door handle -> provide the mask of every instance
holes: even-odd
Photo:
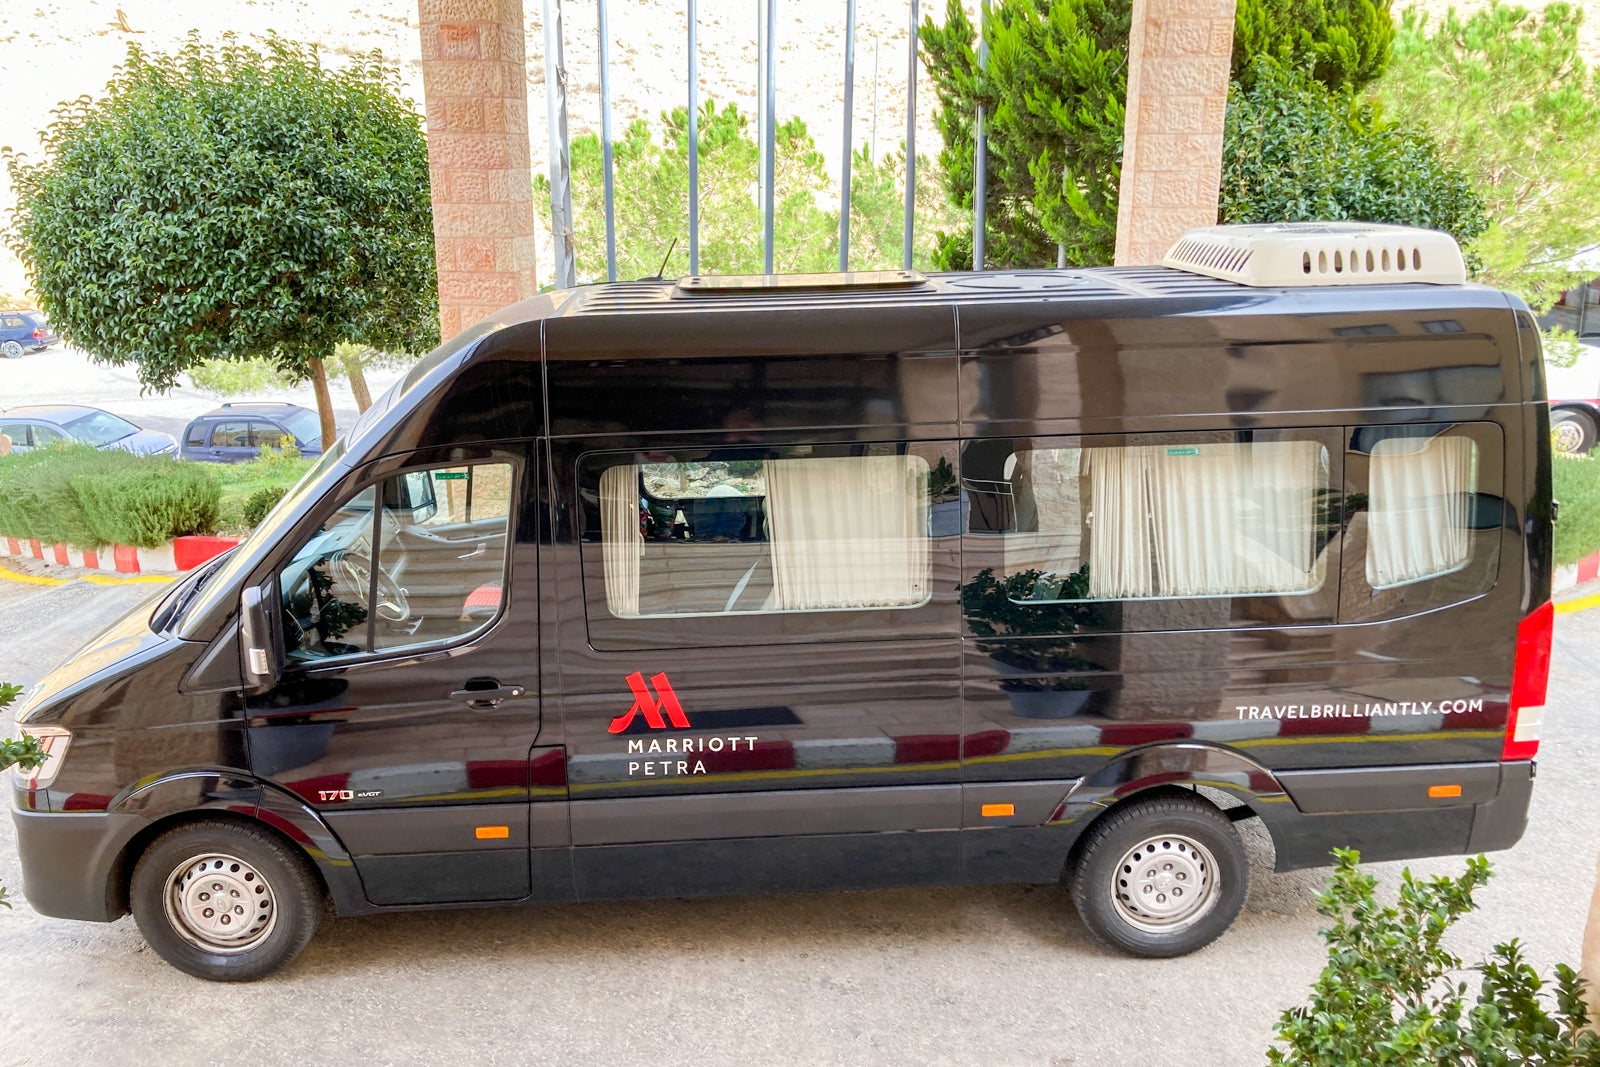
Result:
[[[502,686],[496,683],[491,686],[480,688],[469,688],[453,691],[449,694],[452,699],[465,703],[470,709],[484,711],[497,709],[505,700],[521,697],[525,692],[524,686]]]
[[[484,556],[487,550],[487,543],[480,543],[473,551],[458,556],[458,560],[468,560]]]

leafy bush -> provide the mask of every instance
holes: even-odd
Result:
[[[1397,126],[1385,121],[1370,102],[1344,90],[1331,90],[1303,73],[1263,57],[1253,64],[1254,79],[1250,87],[1232,86],[1227,114],[1219,209],[1223,223],[1359,220],[1414,225],[1447,231],[1465,245],[1487,227],[1484,206],[1466,174],[1449,162],[1421,129]]]
[[[1572,368],[1588,348],[1573,331],[1557,326],[1544,331],[1542,346],[1545,363],[1549,366],[1561,368]]]
[[[43,763],[45,753],[34,738],[25,737],[20,740],[0,739],[0,773],[13,766],[32,771]],[[22,691],[22,686],[9,683],[0,683],[0,709],[9,706]],[[0,885],[0,906],[10,908],[11,904],[6,898],[6,888]]]
[[[263,448],[258,458],[242,463],[216,466],[212,473],[221,486],[219,526],[229,533],[244,533],[255,526],[276,501],[276,496],[262,508],[261,515],[252,519],[246,513],[253,499],[268,492],[277,493],[279,498],[307,472],[316,461],[300,458],[297,451]]]
[[[1554,527],[1554,561],[1557,566],[1573,564],[1600,549],[1600,460],[1592,456],[1583,458],[1554,456],[1552,470],[1553,496],[1560,504],[1559,520]]]
[[[268,513],[287,492],[289,486],[274,486],[260,489],[252,493],[246,500],[242,509],[242,519],[244,524],[251,527],[258,526]]]
[[[1517,940],[1496,945],[1489,960],[1472,968],[1482,977],[1476,998],[1468,1000],[1468,983],[1452,980],[1463,964],[1441,942],[1452,923],[1474,908],[1473,894],[1491,875],[1485,858],[1469,859],[1465,875],[1421,880],[1403,872],[1397,906],[1379,906],[1373,878],[1359,869],[1357,852],[1337,849],[1335,868],[1317,909],[1334,922],[1321,932],[1328,949],[1328,963],[1312,987],[1309,1003],[1282,1013],[1268,1063],[1298,1067],[1409,1067],[1416,1064],[1487,1065],[1493,1064],[1600,1065],[1600,1037],[1585,1031],[1589,1016],[1582,999],[1583,980],[1567,964],[1556,965],[1553,1012],[1545,1003],[1546,984],[1526,962]]]
[[[214,478],[202,468],[161,457],[149,457],[80,445],[39,450],[0,458],[0,498],[8,503],[0,512],[0,535],[51,543],[63,542],[87,549],[117,543],[151,548],[180,535],[211,532],[216,526],[220,489]]]

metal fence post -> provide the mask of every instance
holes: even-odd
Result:
[[[698,103],[697,88],[698,76],[697,53],[697,0],[688,0],[688,164],[689,274],[699,274],[698,133]]]
[[[543,25],[545,41],[544,71],[547,103],[547,129],[550,181],[550,202],[554,259],[554,284],[558,289],[575,286],[575,250],[572,223],[570,156],[567,127],[566,82],[563,53],[562,0],[543,0]]]
[[[905,172],[906,178],[903,237],[903,269],[910,270],[913,264],[914,218],[916,174],[916,153],[915,144],[916,122],[916,96],[918,49],[918,0],[910,0],[910,23],[907,100],[907,122]]]
[[[599,69],[600,75],[604,200],[605,209],[607,280],[613,282],[617,279],[615,232],[614,165],[610,99],[607,6],[606,0],[598,0]]]
[[[848,272],[849,252],[851,176],[852,155],[853,83],[855,54],[856,0],[847,0],[847,14],[843,108],[843,152],[841,172],[841,202],[839,240],[839,272]]]
[[[983,270],[985,258],[985,231],[986,170],[987,154],[985,127],[985,109],[981,102],[976,111],[975,130],[974,217],[972,270]],[[980,5],[979,44],[978,63],[980,74],[986,73],[988,57],[986,26],[989,10],[988,0],[983,0]]]

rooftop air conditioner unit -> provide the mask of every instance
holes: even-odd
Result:
[[[1221,225],[1190,230],[1175,244],[1161,263],[1166,267],[1250,286],[1271,287],[1410,283],[1461,284],[1466,280],[1464,260],[1455,239],[1446,233],[1407,226],[1354,222],[1308,222],[1296,223]]]

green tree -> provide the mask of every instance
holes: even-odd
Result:
[[[1132,0],[1000,0],[991,9],[983,32],[990,50],[987,73],[978,72],[974,26],[958,0],[948,0],[943,26],[926,19],[919,31],[923,57],[940,102],[936,120],[946,145],[940,157],[949,201],[964,213],[973,209],[974,112],[981,103],[987,111],[986,266],[1039,266],[1056,262],[1058,247],[1070,265],[1110,263],[1114,250],[1127,84],[1127,46]],[[1360,86],[1383,70],[1391,34],[1388,0],[1247,0],[1235,33],[1234,65],[1247,75],[1254,57],[1265,51],[1333,86]],[[937,258],[942,267],[963,270],[973,261],[969,225],[940,234]]]
[[[1566,265],[1575,253],[1600,239],[1600,168],[1595,165],[1596,130],[1600,128],[1600,84],[1579,56],[1577,41],[1583,12],[1564,3],[1551,3],[1541,15],[1496,2],[1466,18],[1452,11],[1431,28],[1426,15],[1415,9],[1407,11],[1395,41],[1393,71],[1378,84],[1386,111],[1398,119],[1427,125],[1449,157],[1470,175],[1484,199],[1490,226],[1472,245],[1484,281],[1516,292],[1541,312],[1583,276]]]
[[[1389,0],[1239,0],[1236,12],[1232,80],[1250,86],[1255,58],[1266,55],[1290,67],[1305,70],[1312,78],[1330,88],[1360,90],[1378,78],[1387,67],[1395,31]]]
[[[295,382],[311,378],[316,385],[326,447],[334,432],[324,365],[341,341],[392,351],[419,352],[437,343],[437,304],[427,158],[419,117],[398,94],[398,75],[374,52],[337,71],[323,66],[316,50],[273,37],[259,51],[228,38],[213,48],[193,35],[175,55],[148,54],[134,45],[102,98],[67,103],[43,135],[44,159],[36,163],[5,153],[17,200],[7,238],[30,273],[42,307],[67,338],[109,364],[134,364],[147,387],[169,390],[183,370],[204,360],[269,357]]]
[[[1489,960],[1473,968],[1480,976],[1479,992],[1469,1000],[1467,982],[1455,980],[1463,963],[1442,945],[1450,926],[1474,908],[1473,894],[1489,879],[1490,866],[1484,858],[1469,859],[1465,875],[1422,880],[1404,871],[1396,905],[1379,904],[1374,879],[1359,869],[1357,852],[1336,850],[1336,866],[1317,908],[1332,924],[1322,931],[1329,958],[1305,1005],[1282,1013],[1267,1063],[1287,1067],[1409,1067],[1421,1064],[1486,1067],[1515,1064],[1600,1066],[1600,1039],[1586,1030],[1589,1014],[1582,998],[1583,982],[1568,965],[1557,964],[1552,1005],[1545,1004],[1546,984],[1526,961],[1517,940],[1496,945]]]
[[[42,764],[46,755],[37,741],[30,737],[24,737],[20,740],[0,739],[0,774],[14,766],[24,770],[34,770]],[[22,686],[8,683],[0,683],[0,710],[8,706],[22,693]],[[10,908],[5,887],[0,885],[0,906]]]
[[[613,145],[618,278],[631,279],[688,272],[688,137],[686,108],[664,113],[659,131],[636,119]],[[699,116],[700,270],[707,274],[754,274],[762,272],[761,220],[756,191],[759,180],[759,148],[739,108],[706,102]],[[775,128],[774,268],[781,272],[827,272],[838,266],[838,211],[825,208],[837,190],[802,120],[792,119]],[[904,177],[904,152],[873,164],[863,148],[853,156],[851,262],[854,270],[900,266]],[[603,279],[606,275],[602,147],[597,134],[589,133],[572,140],[571,155],[576,273],[580,281]],[[928,232],[946,218],[947,209],[936,194],[937,174],[925,159],[918,158],[918,233]],[[548,179],[535,176],[536,196],[548,198]]]
[[[1357,220],[1408,224],[1444,230],[1466,245],[1487,227],[1483,203],[1466,174],[1444,160],[1438,147],[1422,131],[1385,122],[1372,102],[1347,90],[1332,90],[1308,75],[1261,56],[1252,66],[1248,88],[1236,82],[1231,88],[1227,115],[1219,209],[1222,222]]]

